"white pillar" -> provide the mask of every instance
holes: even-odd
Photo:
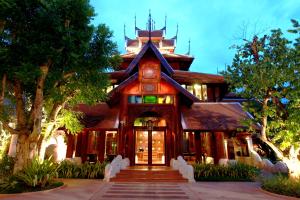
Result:
[[[227,160],[228,158],[228,143],[227,139],[224,139],[224,146],[225,156]]]
[[[17,156],[16,155],[16,149],[18,137],[18,134],[12,134],[9,148],[8,156],[13,157]]]
[[[249,136],[248,136],[244,139],[246,139],[249,152],[249,155],[250,153],[253,149],[253,145],[252,138]]]

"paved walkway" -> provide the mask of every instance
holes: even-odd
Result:
[[[110,199],[114,200],[129,199],[136,199],[140,200],[145,199],[172,199],[176,200],[180,199],[203,200],[217,199],[228,200],[268,200],[291,199],[297,199],[295,198],[290,198],[283,196],[275,195],[262,191],[259,186],[259,183],[239,182],[209,182],[187,183],[107,183],[97,180],[68,179],[63,181],[67,184],[61,188],[48,191],[23,194],[13,195],[0,195],[0,199],[15,200],[93,200],[103,200]]]

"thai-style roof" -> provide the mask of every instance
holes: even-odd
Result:
[[[151,37],[163,37],[163,30],[154,30],[152,31],[151,32]],[[149,31],[147,30],[138,30],[138,37],[149,37]]]
[[[175,44],[175,40],[173,39],[166,39],[162,40],[162,45],[163,47],[174,46]]]
[[[99,104],[92,106],[91,106],[84,104],[80,104],[76,106],[75,110],[79,111],[83,113],[83,117],[81,121],[86,128],[100,129],[111,130],[117,129],[119,124],[119,118],[118,120],[119,114],[119,109],[117,108],[111,108],[105,103],[99,103]]]
[[[109,98],[107,102],[110,106],[111,105],[115,103],[121,99],[118,97],[121,91],[122,90],[131,83],[132,83],[138,79],[138,72],[137,72],[128,78],[115,88],[108,94]],[[173,86],[182,96],[187,98],[189,100],[189,104],[187,105],[191,105],[194,102],[199,102],[199,99],[185,89],[178,83],[171,78],[166,74],[162,72],[161,73],[161,78]]]
[[[189,55],[180,54],[172,53],[162,53],[163,57],[167,58],[166,59],[170,58],[174,58],[186,60],[193,61],[194,57]],[[124,54],[123,54],[120,56],[124,59],[132,59],[136,57],[138,55],[133,52],[129,52]]]
[[[220,83],[224,84],[225,82],[224,77],[220,75],[209,74],[203,73],[186,71],[178,70],[174,70],[173,79],[177,81],[177,82],[184,83],[184,82],[189,83],[196,83],[194,82],[201,83]]]
[[[128,43],[125,45],[132,47],[138,47],[139,43],[138,40],[127,39],[126,42]]]
[[[157,58],[158,58],[161,63],[162,66],[168,74],[168,75],[172,75],[174,72],[174,70],[173,69],[155,46],[151,41],[149,41],[147,42],[142,49],[132,61],[129,65],[127,69],[125,71],[125,75],[128,76],[133,72],[133,69],[138,67],[138,64],[144,55],[147,51],[152,51]]]
[[[213,103],[194,103],[190,108],[182,107],[182,113],[181,120],[182,126],[184,130],[195,131],[195,130],[206,131],[235,131],[238,129],[246,129],[246,126],[242,125],[242,121],[253,117],[248,113],[243,111],[242,106],[238,103],[223,103],[215,102]],[[261,128],[257,124],[254,128],[258,130]]]

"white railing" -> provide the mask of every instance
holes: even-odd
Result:
[[[170,166],[174,169],[179,170],[180,174],[181,173],[184,178],[188,179],[189,182],[195,182],[194,175],[194,170],[192,166],[187,164],[187,163],[183,158],[182,156],[178,156],[177,159],[171,159],[170,164]]]
[[[123,169],[127,168],[130,164],[130,162],[128,158],[124,158],[123,160],[121,155],[117,155],[119,156],[115,157],[111,163],[106,165],[105,168],[105,170],[104,181],[109,182],[111,178],[115,177],[117,173],[119,173],[121,169]]]

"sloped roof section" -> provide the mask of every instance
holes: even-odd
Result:
[[[253,117],[248,113],[243,111],[242,106],[238,103],[195,103],[189,108],[182,107],[182,112],[181,121],[183,129],[192,131],[196,130],[205,131],[234,131],[238,129],[245,129],[248,128],[242,125],[242,121]],[[253,128],[260,130],[260,126],[257,125]]]
[[[224,77],[220,75],[209,74],[194,72],[184,71],[178,70],[174,70],[173,79],[179,82],[187,82],[191,83],[195,82],[202,83],[225,83]]]
[[[119,109],[117,108],[111,108],[105,103],[99,103],[99,104],[92,106],[91,106],[84,104],[80,104],[76,106],[75,110],[78,111],[82,112],[84,114],[82,119],[81,120],[81,121],[85,127],[85,128],[89,128],[107,130],[113,130],[118,128],[119,122]]]
[[[151,32],[151,37],[163,37],[163,30],[154,30],[152,31]],[[147,30],[138,30],[138,37],[149,37],[149,31]]]
[[[147,50],[151,50],[159,60],[160,61],[162,66],[168,74],[168,75],[172,75],[174,72],[173,68],[171,67],[167,61],[162,55],[154,44],[150,41],[148,41],[137,55],[130,64],[126,70],[125,73],[126,76],[129,76],[132,72],[135,67],[138,67],[138,64],[139,62],[147,51]]]

